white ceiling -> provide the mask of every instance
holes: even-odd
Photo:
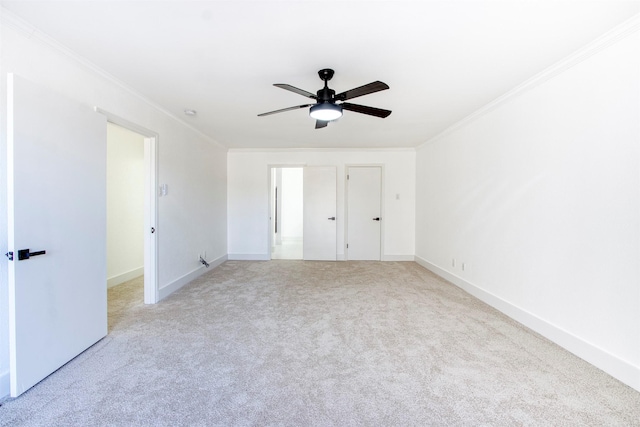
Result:
[[[0,1],[4,7],[228,148],[327,147],[416,147],[458,121],[568,55],[640,11],[639,1],[456,1],[241,1],[58,1]],[[259,113],[310,103],[308,98],[274,87],[272,83],[286,83],[314,93],[323,86],[316,72],[325,67],[337,71],[329,86],[339,92],[377,80],[387,83],[391,89],[354,99],[354,103],[393,110],[388,118],[382,119],[349,112],[326,128],[315,130],[307,108],[259,118]],[[198,110],[196,118],[183,115],[184,108]]]

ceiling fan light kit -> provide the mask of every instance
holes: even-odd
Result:
[[[257,116],[264,116],[287,111],[310,107],[309,114],[312,118],[316,119],[316,129],[322,128],[327,126],[328,122],[340,118],[343,114],[343,110],[346,110],[377,117],[384,118],[390,115],[392,111],[377,108],[343,102],[349,99],[388,89],[388,85],[380,81],[376,81],[360,87],[336,94],[335,91],[328,87],[328,82],[333,76],[335,72],[331,69],[323,69],[318,72],[320,79],[324,81],[324,87],[315,94],[292,86],[287,84],[273,84],[275,86],[318,101],[314,104],[308,104],[286,108],[265,113],[260,114]],[[338,105],[337,101],[341,101]]]
[[[317,120],[324,121],[331,121],[335,120],[339,118],[343,115],[341,106],[333,103],[327,102],[322,102],[324,103],[319,103],[310,107],[309,115],[313,118]]]

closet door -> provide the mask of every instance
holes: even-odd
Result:
[[[347,242],[348,246],[347,253],[349,260],[381,260],[381,167],[349,167],[348,172],[347,188],[348,198],[347,204],[348,212],[347,229],[348,237]]]
[[[317,260],[336,261],[336,190],[337,186],[336,177],[336,167],[305,167],[303,173],[304,185],[303,183],[304,201],[303,228],[304,232],[303,245],[303,260]]]

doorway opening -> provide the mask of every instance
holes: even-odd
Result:
[[[267,170],[269,214],[265,229],[268,243],[267,251],[269,259],[291,259],[311,261],[336,261],[337,256],[336,237],[337,204],[336,199],[336,166],[269,165]],[[289,208],[289,201],[296,208]]]
[[[107,286],[110,290],[109,296],[126,288],[133,302],[142,303],[144,296],[144,168],[144,136],[113,123],[107,123]],[[108,301],[111,310],[111,297]],[[122,286],[115,290],[111,289],[117,286]]]
[[[271,171],[271,216],[270,226],[271,242],[271,259],[303,260],[303,240],[304,236],[303,227],[303,167],[273,167]]]
[[[139,266],[139,251],[135,262],[129,259],[127,268],[120,268],[121,273],[114,273],[115,270],[108,271],[109,285],[118,281],[117,276],[121,279],[127,279],[127,271],[132,279],[139,277],[142,271],[144,304],[154,304],[158,302],[157,243],[157,200],[158,196],[157,171],[157,156],[158,134],[152,131],[96,107],[97,112],[106,116],[110,129],[115,129],[124,134],[131,134],[133,141],[143,141],[143,150],[142,167],[140,167],[140,155],[139,146],[131,150],[136,152],[135,159],[131,157],[119,166],[120,173],[124,174],[123,170],[132,169],[136,171],[130,174],[138,181],[129,185],[137,187],[136,196],[131,195],[129,203],[136,204],[136,209],[129,207],[129,211],[140,209],[140,196],[142,200],[142,221],[137,218],[130,218],[124,221],[135,222],[135,227],[139,229],[142,237],[142,270]],[[122,245],[126,238],[121,236],[121,240],[112,240],[115,251],[122,250]],[[112,262],[109,255],[106,263]],[[139,189],[141,184],[143,188],[141,193]],[[122,200],[122,194],[116,200]],[[123,188],[121,192],[128,192]],[[107,230],[110,233],[116,230]],[[128,230],[130,224],[126,224]],[[129,143],[138,144],[134,142]]]

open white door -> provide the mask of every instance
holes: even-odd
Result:
[[[336,167],[305,167],[303,174],[303,195],[304,199],[303,216],[303,260],[323,260],[336,261],[336,255]]]
[[[14,75],[8,75],[8,151],[7,155],[8,213],[8,246],[14,258],[9,263],[10,389],[12,398],[18,396],[106,335],[107,331],[106,268],[106,118],[94,112],[90,106],[80,104]],[[32,255],[23,260],[19,253]]]
[[[347,239],[347,255],[349,260],[381,260],[381,167],[349,167],[348,172],[348,195],[347,206],[348,210]]]

